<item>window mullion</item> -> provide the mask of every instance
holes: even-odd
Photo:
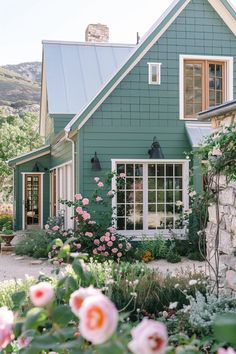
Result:
[[[148,165],[149,164],[145,163],[143,165],[143,231],[146,232],[148,231]]]

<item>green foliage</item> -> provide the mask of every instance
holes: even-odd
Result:
[[[20,304],[19,297],[21,296],[16,294],[23,293],[27,293],[30,286],[36,282],[35,278],[30,277],[26,277],[25,280],[12,280],[1,282],[0,295],[0,307],[5,306],[9,307],[11,309],[15,308],[16,304],[17,305],[18,309]]]
[[[29,231],[25,233],[25,234],[22,238],[19,243],[16,244],[15,249],[15,253],[18,255],[25,255],[30,256],[36,258],[47,258],[48,256],[49,249],[49,245],[53,242],[56,236],[55,234],[46,233],[45,231]],[[65,238],[64,236],[63,240],[64,242]]]
[[[215,336],[216,337],[222,341],[228,343],[234,347],[236,347],[236,313],[225,313],[224,315],[218,316],[214,324],[214,328]]]
[[[3,214],[1,215],[0,216],[0,231],[1,231],[3,227],[6,223],[11,222],[13,225],[12,216],[12,215],[7,214]]]
[[[222,130],[214,133],[204,141],[204,143],[197,153],[201,159],[208,159],[207,170],[215,174],[224,174],[228,181],[232,181],[236,180],[236,125],[232,125],[228,127],[224,126]]]
[[[0,192],[6,193],[6,184],[12,184],[8,182],[12,174],[12,169],[8,166],[7,161],[12,158],[18,155],[32,150],[38,147],[42,144],[42,139],[38,132],[38,118],[36,115],[27,113],[21,117],[14,116],[2,117],[0,115]]]

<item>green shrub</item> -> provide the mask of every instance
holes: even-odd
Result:
[[[13,215],[8,214],[1,214],[0,217],[0,230],[1,232],[3,227],[6,223],[11,222],[13,225],[12,216]]]
[[[47,233],[44,231],[28,231],[23,237],[21,241],[15,246],[15,253],[18,255],[25,255],[30,256],[36,258],[46,258],[48,257],[49,247],[53,240],[56,238],[55,235]]]

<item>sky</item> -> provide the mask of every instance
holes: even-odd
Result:
[[[138,31],[141,36],[145,34],[152,25],[171,3],[173,0],[65,0],[0,0],[1,17],[0,18],[0,65],[13,64],[30,61],[41,61],[42,53],[42,40],[55,40],[84,41],[84,35],[87,25],[91,23],[100,23],[108,25],[110,32],[110,42],[117,43],[136,43],[136,34]],[[236,7],[236,0],[231,1]]]

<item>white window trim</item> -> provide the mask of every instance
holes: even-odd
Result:
[[[150,62],[146,63],[148,64],[148,83],[151,85],[161,85],[161,67],[162,63],[154,62]],[[157,81],[153,81],[152,78],[152,69],[150,69],[154,66],[158,67],[157,68],[157,72],[160,74],[157,76]]]
[[[44,172],[21,172],[22,176],[22,230],[25,230],[25,175],[29,174],[32,175],[36,175],[40,174],[41,176],[41,205],[40,210],[41,214],[40,223],[41,228],[43,229],[43,184]]]
[[[233,57],[225,56],[217,56],[197,55],[180,55],[179,58],[179,119],[182,120],[198,120],[198,118],[185,118],[184,115],[184,60],[208,60],[225,62],[226,64],[225,68],[226,72],[225,74],[226,80],[226,85],[225,92],[226,96],[225,101],[233,100]]]
[[[120,163],[135,163],[139,164],[146,163],[171,163],[169,164],[179,163],[183,164],[183,204],[184,209],[189,209],[189,198],[188,194],[189,186],[189,160],[183,159],[111,159],[111,164],[112,172],[116,171],[116,165]],[[162,235],[164,237],[169,238],[170,234],[168,230],[164,229],[158,230],[150,230],[146,231],[142,230],[134,230],[136,231],[131,230],[119,231],[120,234],[127,236],[135,236],[135,239],[139,239],[145,237],[153,237],[158,235]],[[116,192],[114,198],[112,199],[113,217],[116,222],[116,218],[117,195]],[[174,231],[176,235],[180,238],[185,236],[184,233],[184,229],[176,229],[172,231]],[[113,177],[112,182],[112,190],[116,190],[116,179],[117,178]],[[147,201],[147,196],[143,195],[143,205],[146,205]],[[114,227],[117,227],[115,222]]]
[[[72,227],[72,225],[70,225],[70,219],[69,210],[70,208],[65,205],[60,210],[60,203],[58,202],[59,198],[66,199],[69,192],[67,180],[68,176],[69,178],[73,184],[73,173],[72,175],[73,167],[72,160],[71,160],[64,163],[56,166],[50,169],[50,171],[56,170],[56,215],[62,210],[64,210],[65,214],[64,213],[65,221],[65,228]],[[50,178],[50,216],[52,216],[52,182]],[[72,186],[71,193],[72,194],[70,199],[74,200],[73,199],[73,185]],[[70,170],[68,174],[68,170],[68,166],[70,166]],[[71,183],[69,180],[69,185],[71,185]]]

